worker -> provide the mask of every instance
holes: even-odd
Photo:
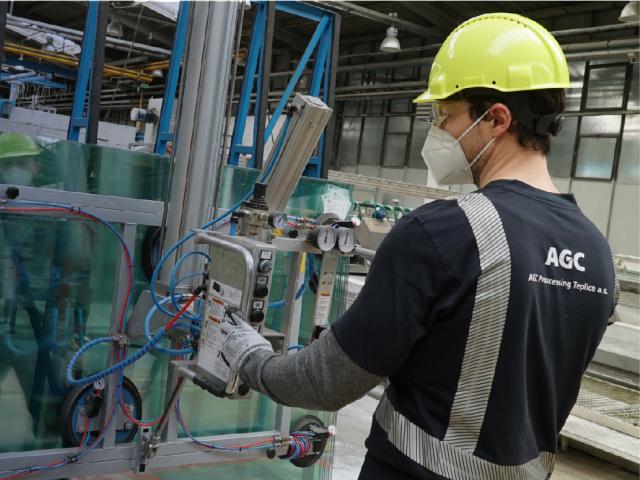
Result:
[[[329,331],[300,352],[286,356],[273,353],[268,342],[234,314],[236,324],[227,323],[223,354],[245,383],[282,404],[313,409],[335,410],[357,399],[385,379],[390,380],[373,419],[360,479],[449,479],[453,480],[502,479],[548,479],[553,470],[558,435],[578,396],[581,379],[613,315],[618,293],[610,248],[602,234],[582,212],[571,194],[559,194],[549,175],[546,156],[561,125],[566,89],[570,84],[567,63],[560,46],[547,30],[532,20],[514,14],[497,13],[478,16],[459,25],[445,40],[433,62],[426,91],[415,101],[432,103],[434,116],[422,153],[429,171],[439,184],[475,183],[479,189],[453,198],[431,202],[402,217],[377,250],[366,283],[354,303]]]

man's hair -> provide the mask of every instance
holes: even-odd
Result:
[[[508,132],[516,134],[520,145],[526,148],[532,148],[547,155],[551,145],[551,136],[557,134],[561,120],[559,116],[564,112],[566,105],[565,89],[546,89],[507,93],[492,89],[482,88],[474,88],[461,91],[448,99],[455,100],[466,100],[470,105],[470,117],[475,120],[487,110],[492,104],[503,103],[511,110],[513,120]],[[540,128],[536,129],[536,121],[544,116],[550,120],[550,129]]]

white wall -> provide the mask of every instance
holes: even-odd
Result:
[[[580,180],[564,178],[553,178],[554,183],[561,193],[574,193],[578,205],[588,218],[590,218],[599,229],[608,239],[614,253],[640,257],[640,185],[588,180]]]
[[[13,107],[9,119],[0,118],[0,131],[9,131],[34,136],[44,136],[57,139],[66,139],[69,120],[69,116],[17,107]],[[127,149],[130,143],[135,141],[135,127],[100,121],[98,132],[98,145]],[[83,128],[80,133],[80,140],[84,142],[85,131]]]
[[[613,201],[613,208],[609,228],[609,240],[614,252],[627,255],[640,256],[640,217],[639,213],[640,205],[640,185],[635,185],[618,183],[615,187]]]
[[[271,135],[265,143],[264,158],[266,160],[271,152],[284,123],[287,115],[281,115],[278,119]],[[249,145],[252,143],[254,132],[254,116],[248,116],[246,122],[242,143],[244,145]],[[231,141],[233,134],[235,122],[235,117],[231,117],[229,123],[226,146],[227,146],[226,154],[227,156],[231,145]],[[241,166],[245,166],[242,162]]]

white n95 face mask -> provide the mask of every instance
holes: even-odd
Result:
[[[2,178],[6,184],[21,186],[30,186],[32,181],[33,175],[30,170],[17,166],[12,166],[5,170],[2,175]]]
[[[448,132],[436,126],[431,126],[421,153],[424,160],[429,170],[429,175],[433,175],[437,183],[442,185],[463,184],[474,184],[471,167],[485,152],[494,142],[495,138],[491,139],[472,160],[468,161],[460,144],[461,139],[487,115],[488,109],[464,131],[457,140]]]

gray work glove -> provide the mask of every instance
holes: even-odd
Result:
[[[261,335],[245,321],[241,314],[237,313],[227,313],[227,321],[223,322],[221,326],[221,331],[226,338],[223,342],[221,351],[233,371],[239,373],[252,352],[263,349],[274,352],[270,342]]]

